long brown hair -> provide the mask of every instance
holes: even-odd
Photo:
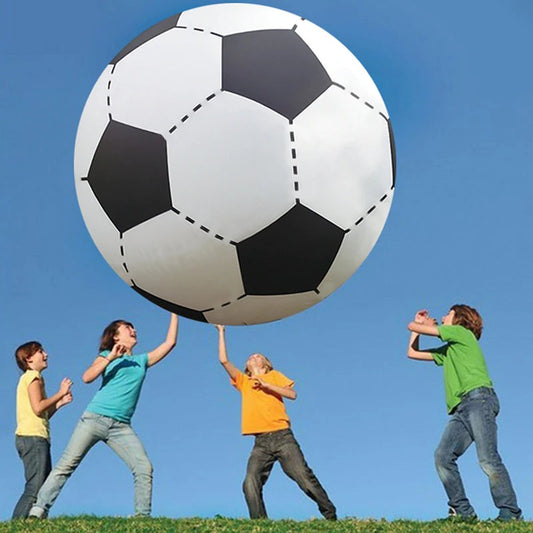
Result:
[[[483,327],[483,321],[481,316],[476,309],[464,304],[455,304],[450,308],[456,313],[452,322],[456,325],[460,325],[471,331],[475,335],[476,339],[480,339]]]
[[[133,324],[127,321],[123,320],[115,320],[108,325],[104,330],[101,337],[99,351],[111,350],[115,344],[115,340],[114,338],[120,325],[125,325],[133,328]]]
[[[28,364],[27,360],[33,356],[37,352],[43,348],[40,342],[36,341],[30,341],[25,343],[18,347],[15,351],[15,356],[16,362],[18,366],[21,370],[25,372],[28,368]]]

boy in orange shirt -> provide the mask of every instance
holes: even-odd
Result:
[[[263,354],[255,353],[249,356],[244,373],[237,368],[228,360],[225,339],[225,328],[221,325],[216,325],[219,335],[219,360],[231,379],[232,385],[240,391],[242,396],[242,434],[255,436],[255,443],[249,458],[243,488],[249,512],[251,518],[268,518],[262,495],[262,489],[268,478],[275,462],[279,461],[284,472],[299,485],[306,494],[317,503],[321,513],[327,520],[336,520],[336,509],[318,480],[307,464],[300,448],[290,428],[290,420],[285,410],[283,398],[296,399],[296,393],[293,388],[294,382],[273,368],[272,364]]]

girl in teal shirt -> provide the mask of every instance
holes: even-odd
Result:
[[[131,323],[121,320],[113,321],[103,332],[100,344],[100,353],[83,375],[83,382],[90,383],[102,375],[102,385],[83,414],[61,458],[50,474],[38,493],[37,500],[29,513],[30,517],[45,518],[65,483],[92,446],[101,440],[115,451],[131,470],[134,480],[135,515],[149,516],[151,512],[152,480],[152,465],[139,438],[130,425],[131,418],[135,410],[147,369],[160,361],[172,350],[176,343],[178,328],[178,316],[172,313],[166,340],[152,351],[138,355],[131,354],[137,342],[136,330]]]

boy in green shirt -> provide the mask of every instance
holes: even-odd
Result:
[[[476,514],[466,495],[456,461],[474,441],[480,465],[489,478],[490,489],[494,503],[499,510],[498,520],[522,519],[522,512],[518,505],[509,475],[498,453],[496,417],[499,411],[499,403],[489,376],[483,354],[478,343],[482,330],[482,318],[476,310],[466,305],[454,305],[443,319],[441,326],[424,310],[417,313],[413,322],[408,325],[411,335],[408,350],[408,357],[416,360],[433,361],[444,369],[444,379],[447,408],[451,416],[435,453],[436,468],[449,499],[450,515],[462,518],[475,518]],[[447,343],[439,348],[421,351],[419,347],[420,334],[438,337]]]

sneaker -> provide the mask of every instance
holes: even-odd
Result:
[[[515,515],[511,514],[507,515],[499,515],[495,520],[499,522],[519,521],[523,521],[523,516],[521,512],[519,515]]]
[[[44,509],[40,507],[34,505],[30,510],[29,513],[28,518],[33,519],[42,519],[46,518],[46,514]]]
[[[471,522],[477,522],[478,520],[477,515],[474,513],[470,515],[462,515],[457,512],[455,508],[449,507],[448,517],[441,520],[446,521]]]

